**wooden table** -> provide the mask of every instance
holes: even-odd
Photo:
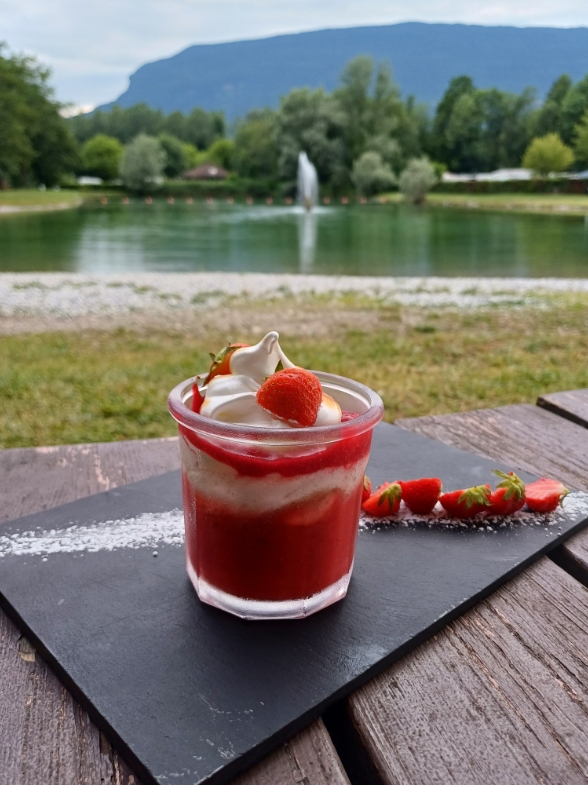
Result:
[[[588,781],[588,529],[545,557],[390,668],[237,780],[235,785],[434,784],[574,785]],[[139,781],[5,615],[0,612],[0,785],[137,785]],[[542,396],[537,406],[525,405],[397,421],[399,426],[538,474],[556,476],[573,489],[588,491],[588,393],[588,389]],[[177,439],[114,443],[0,451],[0,520],[8,520],[178,467]]]

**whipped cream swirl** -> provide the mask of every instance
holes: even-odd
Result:
[[[259,343],[253,346],[238,348],[230,356],[229,365],[231,374],[215,376],[201,392],[206,394],[200,410],[201,415],[220,421],[269,428],[288,428],[299,427],[270,413],[261,407],[257,401],[256,394],[267,377],[273,374],[280,361],[285,369],[296,367],[285,355],[278,342],[279,334],[272,330]],[[330,396],[324,393],[314,426],[332,425],[341,421],[341,409],[338,403]]]

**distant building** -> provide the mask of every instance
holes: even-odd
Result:
[[[456,174],[448,172],[443,173],[442,178],[442,182],[470,182],[474,181],[485,182],[498,182],[523,181],[532,179],[532,170],[519,168],[517,169],[501,169],[486,173],[462,174]]]
[[[227,178],[228,172],[222,168],[212,164],[205,164],[186,171],[181,174],[181,179],[196,180],[223,180]]]
[[[85,186],[98,186],[103,184],[102,178],[89,176],[79,176],[77,180],[78,185]]]

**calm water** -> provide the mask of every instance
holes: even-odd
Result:
[[[371,275],[520,276],[588,277],[588,221],[581,217],[462,211],[450,209],[375,205],[321,208],[309,214],[296,207],[238,206],[175,203],[171,206],[162,201],[149,206],[141,203],[0,218],[0,271],[72,271],[93,272],[150,271],[242,271]]]

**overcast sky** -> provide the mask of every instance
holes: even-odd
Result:
[[[141,64],[169,56],[192,44],[235,40],[325,28],[395,23],[404,21],[449,22],[496,25],[575,27],[588,25],[588,0],[414,0],[409,4],[399,0],[0,0],[0,37],[12,51],[34,54],[53,69],[53,81],[59,100],[85,106],[111,101],[126,89],[129,75]]]

